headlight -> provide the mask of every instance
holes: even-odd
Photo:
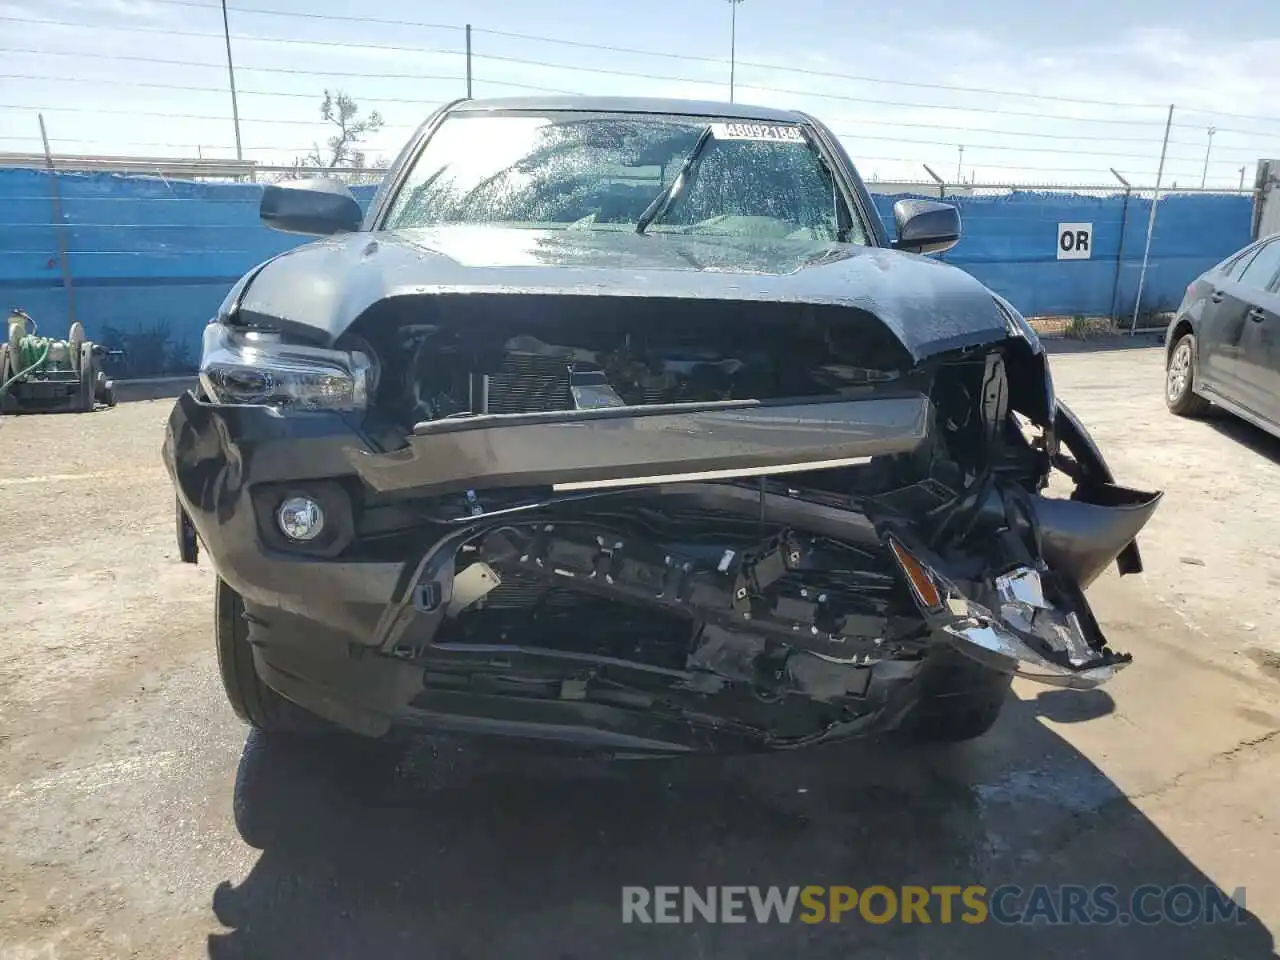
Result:
[[[359,410],[367,406],[374,370],[369,357],[362,352],[333,350],[283,343],[277,333],[232,328],[224,324],[212,323],[205,330],[200,375],[201,384],[207,396],[218,403],[265,405],[310,410]]]

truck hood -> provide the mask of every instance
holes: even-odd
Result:
[[[730,238],[594,229],[549,230],[477,226],[453,226],[377,233],[357,233],[307,244],[265,263],[241,281],[226,305],[247,320],[301,327],[322,343],[331,343],[365,312],[383,299],[449,293],[499,293],[515,295],[566,295],[803,303],[846,307],[872,314],[890,330],[916,360],[947,350],[998,340],[1009,334],[1009,320],[987,288],[963,271],[928,258],[882,248],[788,239]]]

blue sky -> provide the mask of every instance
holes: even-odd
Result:
[[[1280,153],[1280,23],[1244,0],[1038,3],[972,2],[965,7],[934,0],[889,5],[790,0],[745,0],[737,9],[737,100],[802,108],[823,118],[839,133],[868,178],[925,180],[925,162],[948,179],[976,177],[979,182],[1112,183],[1111,166],[1135,183],[1154,183],[1167,104],[1177,104],[1165,183],[1199,186],[1210,124],[1216,127],[1207,183],[1222,187],[1252,181],[1255,159]],[[327,135],[317,110],[324,87],[344,89],[388,123],[367,145],[370,155],[389,158],[434,103],[463,94],[463,23],[472,22],[476,96],[517,95],[530,86],[577,92],[728,98],[729,4],[724,0],[655,0],[623,6],[572,0],[357,4],[328,0],[228,0],[246,157],[284,164]],[[234,156],[230,117],[220,8],[210,0],[0,0],[0,150],[38,150],[37,108],[43,110],[56,151],[167,156]],[[661,52],[656,56],[502,36],[494,31]],[[442,28],[363,22],[364,17],[441,24]]]

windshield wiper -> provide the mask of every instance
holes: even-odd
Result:
[[[697,168],[706,147],[712,139],[713,129],[712,125],[708,125],[700,135],[672,182],[657,194],[641,214],[636,225],[636,234],[643,234],[648,226],[659,217],[665,214],[676,198],[686,190],[697,174]]]

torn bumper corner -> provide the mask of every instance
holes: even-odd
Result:
[[[925,617],[934,632],[961,653],[991,668],[1049,685],[1077,689],[1092,689],[1105,683],[1132,660],[1131,655],[1114,653],[1106,644],[1081,593],[1066,590],[1056,603],[1047,599],[1047,583],[1058,585],[1051,575],[1028,567],[1017,567],[988,584],[969,591],[982,597],[976,600],[935,569],[916,558],[896,540],[891,540],[892,550]]]

